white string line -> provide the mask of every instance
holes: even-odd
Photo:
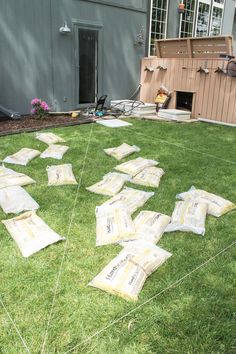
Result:
[[[169,145],[172,145],[182,149],[187,150],[200,154],[208,156],[231,164],[235,164],[236,166],[236,162],[234,161],[229,160],[204,152],[189,148],[190,147],[183,146],[177,143],[173,143],[168,141],[164,139],[159,138],[157,137],[149,136],[141,132],[137,132],[134,134],[139,134],[145,137],[146,137],[150,140],[151,139],[155,140],[155,139],[165,143]]]
[[[131,314],[150,302],[155,299],[168,290],[172,288],[173,288],[180,283],[186,278],[205,266],[210,262],[223,253],[232,247],[236,244],[236,240],[234,242],[210,258],[182,277],[171,284],[167,287],[145,301],[125,314],[115,320],[85,339],[71,349],[65,352],[64,354],[70,353],[72,351],[80,346],[85,344],[90,341],[94,337],[99,335],[104,332],[115,324],[119,322],[123,319],[127,317]]]
[[[46,329],[41,350],[41,353],[44,353],[46,343],[47,339],[53,311],[55,303],[56,295],[59,285],[60,279],[62,272],[63,264],[65,259],[69,237],[72,225],[73,220],[75,215],[75,209],[77,202],[79,194],[82,179],[87,158],[89,148],[92,134],[93,127],[93,123],[92,125],[88,141],[81,171],[80,178],[75,197],[72,211],[67,234],[66,240],[64,246],[64,250],[58,274],[56,281],[56,283],[53,294],[53,298],[49,315],[47,323]]]
[[[13,326],[21,341],[27,353],[30,354],[30,351],[28,347],[19,330],[15,322],[8,311],[7,310],[1,298],[0,297],[0,302],[7,315]]]

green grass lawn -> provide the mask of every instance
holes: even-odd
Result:
[[[37,185],[30,185],[25,188],[40,205],[38,214],[57,232],[68,240],[55,244],[26,259],[22,257],[19,250],[1,222],[0,227],[0,288],[1,302],[0,353],[26,353],[39,353],[66,353],[137,354],[141,353],[216,354],[236,352],[235,327],[235,247],[231,247],[173,286],[171,285],[223,250],[235,241],[236,227],[236,210],[219,218],[207,217],[205,237],[179,232],[165,234],[159,243],[161,247],[173,253],[172,257],[148,278],[136,303],[126,301],[121,298],[87,286],[88,282],[122,249],[118,244],[95,248],[95,207],[109,198],[88,192],[84,188],[98,181],[119,162],[103,153],[103,149],[119,145],[124,142],[138,145],[142,151],[123,161],[140,156],[158,160],[165,173],[155,194],[146,204],[143,209],[159,211],[170,215],[174,207],[175,195],[194,186],[220,195],[236,203],[236,130],[232,128],[201,123],[185,124],[166,123],[130,119],[132,127],[112,129],[95,124],[49,130],[64,138],[70,149],[61,161],[36,158],[27,167],[7,165],[17,171],[26,173],[37,181]],[[35,139],[33,133],[0,137],[0,160],[26,146],[44,151],[47,145]],[[75,176],[79,182],[79,186],[48,187],[46,167],[51,164],[72,163]],[[0,220],[12,217],[5,214],[0,209]],[[133,187],[150,191],[154,189],[128,184]]]

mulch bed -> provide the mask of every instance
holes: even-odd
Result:
[[[80,116],[76,118],[73,118],[69,115],[49,115],[43,119],[37,119],[29,115],[25,115],[27,116],[22,116],[22,119],[16,120],[6,117],[0,117],[0,136],[19,133],[26,132],[30,132],[48,128],[84,124],[91,123],[95,120],[91,117],[86,117]]]

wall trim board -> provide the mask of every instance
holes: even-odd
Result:
[[[117,4],[114,0],[114,3],[109,3],[108,1],[104,0],[80,0],[88,3],[96,3],[101,5],[113,7],[123,9],[132,11],[136,12],[147,13],[148,7],[148,6],[144,4],[146,4],[150,1],[148,0],[143,0],[142,3],[142,8],[137,8],[133,6],[122,5],[117,2]]]
[[[198,118],[197,120],[201,122],[209,123],[213,124],[217,124],[231,127],[236,127],[236,124],[223,122],[214,120],[212,120],[204,118]]]

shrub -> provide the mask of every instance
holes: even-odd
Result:
[[[47,115],[49,111],[49,107],[47,103],[38,98],[33,98],[31,102],[32,109],[31,110],[31,114],[35,116],[36,118],[43,119]]]

